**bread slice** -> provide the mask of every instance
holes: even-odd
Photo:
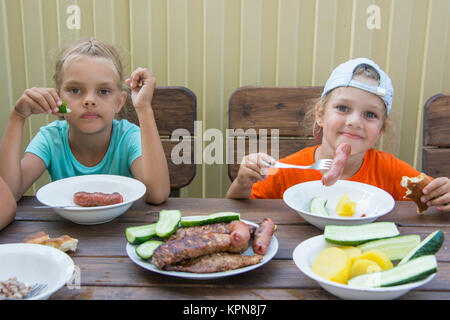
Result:
[[[404,198],[407,198],[415,202],[417,206],[417,213],[420,214],[427,210],[428,206],[427,204],[422,202],[420,199],[424,194],[422,189],[432,181],[428,176],[422,173],[415,177],[411,177],[403,176],[401,182],[401,186],[406,188],[407,190]]]
[[[49,239],[49,235],[42,231],[31,234],[32,235],[27,236],[22,242],[24,243],[39,244]]]
[[[75,252],[77,248],[78,240],[70,237],[69,235],[63,235],[57,238],[50,238],[49,235],[42,231],[34,233],[26,237],[22,242],[25,243],[39,244],[48,246],[53,247],[65,252],[70,251]]]
[[[63,235],[57,238],[53,238],[45,240],[42,244],[45,245],[53,247],[65,252],[70,251],[76,251],[78,240],[71,237],[67,235]]]

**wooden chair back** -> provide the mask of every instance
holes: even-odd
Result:
[[[441,177],[443,176],[450,177],[450,94],[437,94],[428,99],[424,106],[423,123],[423,138],[422,161],[422,171],[433,177]]]
[[[249,150],[252,142],[256,141],[258,152],[264,152],[278,159],[286,156],[306,147],[313,146],[317,144],[313,137],[313,130],[314,112],[310,112],[322,94],[323,87],[280,87],[249,86],[239,88],[233,93],[229,101],[229,127],[232,131],[227,137],[228,148],[227,149],[228,173],[231,180],[235,180],[243,155],[255,150]],[[245,141],[245,152],[238,150]]]
[[[154,112],[155,118],[162,144],[168,164],[171,187],[171,197],[175,197],[179,196],[179,189],[188,185],[195,177],[196,169],[194,162],[194,122],[196,119],[196,96],[192,91],[184,87],[156,87],[152,100],[152,107]],[[191,159],[190,163],[175,164],[172,160],[172,150],[180,141],[171,141],[172,134],[175,129],[185,128],[190,134],[181,138],[191,142]],[[120,119],[126,119],[131,122],[139,125],[138,117],[132,105],[131,107],[123,108],[116,118]]]

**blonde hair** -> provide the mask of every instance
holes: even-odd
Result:
[[[118,76],[119,81],[119,85],[122,89],[124,83],[123,74],[123,68],[120,56],[116,49],[112,46],[94,38],[87,39],[81,39],[74,42],[61,51],[57,59],[55,72],[53,77],[57,90],[59,91],[62,79],[63,72],[66,65],[73,60],[84,56],[104,59],[111,63],[112,68]]]

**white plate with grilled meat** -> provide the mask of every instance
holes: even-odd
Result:
[[[205,280],[214,279],[236,275],[253,270],[260,267],[271,260],[277,252],[279,247],[277,238],[273,235],[272,235],[270,244],[266,253],[260,262],[256,264],[228,271],[207,273],[198,273],[163,270],[159,269],[151,263],[151,259],[147,260],[141,259],[136,253],[136,249],[137,245],[133,245],[127,242],[126,249],[128,255],[132,261],[143,268],[160,274],[188,279]],[[247,250],[240,255],[252,256],[254,255],[252,247],[252,238],[249,242],[249,246]],[[241,221],[253,226],[258,227],[258,225],[249,221],[241,219]]]

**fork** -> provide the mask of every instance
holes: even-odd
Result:
[[[303,166],[288,164],[277,161],[274,165],[270,165],[271,167],[278,168],[288,168],[305,169],[326,170],[330,169],[333,162],[333,160],[331,159],[320,159],[313,164],[309,166]]]
[[[30,290],[26,295],[19,299],[20,298],[3,298],[3,300],[18,300],[29,299],[34,297],[41,293],[47,286],[47,284],[43,283],[41,284],[34,284]],[[2,299],[1,297],[0,300]]]
[[[47,286],[47,284],[46,283],[43,283],[39,284],[35,284],[29,292],[28,294],[24,296],[24,299],[28,299],[36,296],[42,292]]]
[[[76,208],[74,207],[80,208],[80,206],[74,205],[57,206],[49,206],[45,205],[43,206],[34,206],[33,208],[37,209],[41,209],[52,208],[52,209],[57,208]]]

